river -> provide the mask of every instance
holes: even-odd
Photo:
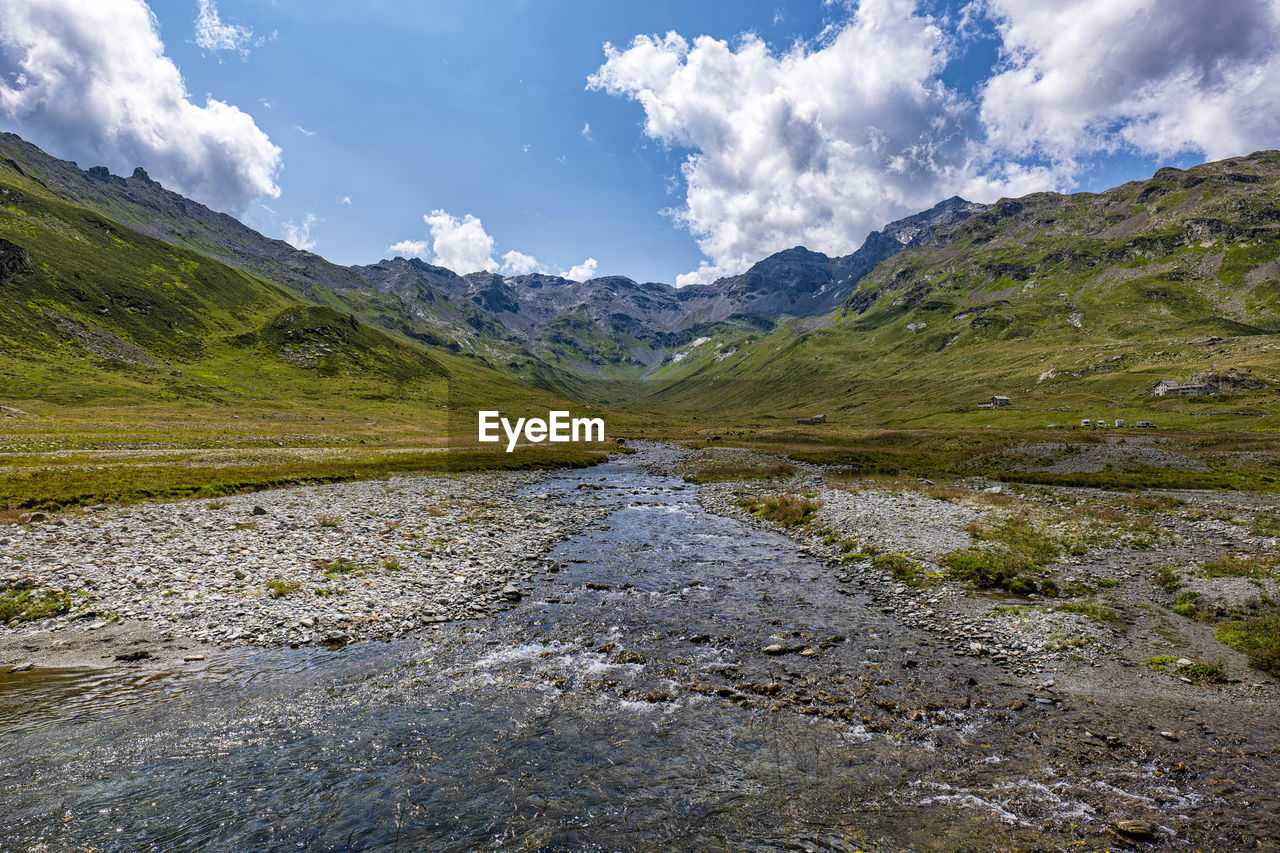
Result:
[[[1140,762],[1130,762],[1131,779],[1060,777],[1035,732],[1071,709],[1045,704],[1020,715],[997,709],[1021,688],[984,663],[938,652],[924,633],[905,627],[835,579],[829,567],[786,537],[701,510],[694,487],[649,468],[679,451],[653,448],[593,469],[552,474],[527,491],[529,501],[601,501],[613,510],[606,520],[557,545],[546,559],[551,568],[517,606],[493,618],[451,623],[409,638],[329,648],[216,651],[196,667],[178,670],[49,670],[8,676],[0,700],[0,849],[138,851],[337,850],[381,851],[844,850],[980,850],[1026,843],[1067,844],[1076,825],[1094,820],[1099,798],[1150,797],[1157,788],[1194,805],[1178,788],[1144,779]]]

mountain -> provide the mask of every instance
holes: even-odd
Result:
[[[830,322],[819,328],[788,324],[720,359],[693,359],[657,377],[639,405],[697,408],[708,404],[778,411],[825,409],[871,422],[906,421],[971,410],[985,396],[1008,393],[1028,409],[1066,409],[1092,401],[1158,412],[1188,405],[1185,398],[1154,401],[1148,396],[1159,379],[1183,379],[1202,372],[1251,378],[1239,386],[1257,391],[1230,404],[1273,414],[1280,372],[1280,152],[1266,151],[1186,169],[1161,168],[1150,180],[1132,182],[1101,193],[1039,193],[1007,200],[937,228],[929,241],[883,259],[857,283]]]
[[[798,246],[769,256],[739,275],[684,289],[612,275],[579,282],[548,275],[460,274],[413,258],[345,268],[272,239],[159,186],[141,170],[123,179],[98,166],[85,172],[8,134],[0,136],[0,287],[7,297],[0,318],[7,355],[0,368],[12,391],[57,385],[60,400],[88,392],[140,399],[150,395],[261,396],[296,379],[319,397],[341,382],[343,394],[385,399],[418,393],[434,382],[528,395],[547,391],[583,402],[699,416],[787,418],[821,409],[860,424],[973,419],[975,402],[998,392],[1016,397],[1015,412],[1066,411],[1101,401],[1143,412],[1185,410],[1186,398],[1151,401],[1155,382],[1210,375],[1251,417],[1275,399],[1280,326],[1280,153],[1264,152],[1183,170],[1169,169],[1102,193],[1039,193],[986,206],[954,198],[872,233],[854,254],[833,258]],[[192,379],[179,365],[197,365],[210,377],[236,377],[235,389]]]
[[[364,282],[344,268],[312,253],[298,250],[283,241],[267,238],[231,217],[162,187],[140,165],[129,178],[113,175],[103,166],[82,170],[74,163],[58,159],[11,133],[0,133],[0,163],[19,175],[29,178],[54,196],[167,243],[186,248],[292,288],[314,299],[322,297],[329,290],[364,286]]]
[[[847,256],[831,258],[800,246],[771,255],[739,275],[721,279],[709,287],[711,305],[730,306],[734,313],[754,317],[772,324],[782,317],[805,317],[829,314],[841,305],[865,275],[886,259],[904,250],[928,243],[936,230],[986,209],[990,206],[952,197],[923,212],[898,220],[869,235],[857,251]],[[680,292],[686,304],[694,303],[704,291],[689,288]],[[707,319],[724,319],[713,315]]]
[[[601,277],[582,282],[541,274],[505,278],[488,272],[463,275],[416,260],[398,258],[351,270],[380,293],[395,297],[420,333],[436,336],[466,332],[457,343],[485,356],[492,364],[523,379],[598,402],[613,402],[636,395],[649,377],[693,341],[721,334],[768,332],[785,319],[829,315],[844,302],[862,277],[885,259],[905,249],[927,243],[934,230],[987,208],[953,197],[924,212],[897,221],[870,235],[856,253],[834,259],[799,246],[767,257],[743,273],[705,285],[677,288],[661,283],[639,283],[622,276]],[[379,321],[386,327],[408,328],[385,317]]]
[[[417,420],[440,423],[446,406],[497,399],[535,400],[543,406],[562,400],[528,388],[446,348],[425,346],[389,335],[346,312],[309,300],[299,291],[187,247],[157,239],[70,200],[79,191],[97,196],[96,206],[139,211],[132,200],[161,192],[137,177],[123,181],[73,176],[57,160],[51,174],[40,170],[27,145],[23,162],[0,155],[0,396],[8,403],[30,401],[94,407],[133,404],[304,410],[308,413],[396,405],[418,410]],[[183,233],[196,235],[209,219],[207,209],[196,218],[176,218]],[[167,194],[166,204],[189,204]],[[333,266],[318,260],[317,271]],[[248,231],[237,224],[226,232]]]
[[[887,257],[928,241],[935,229],[986,208],[955,197],[875,232],[851,255],[833,258],[798,247],[765,258],[744,273],[704,285],[681,288],[612,275],[581,282],[540,274],[509,277],[481,272],[464,275],[414,259],[396,258],[365,266],[343,267],[259,234],[238,221],[160,186],[140,167],[129,177],[119,177],[100,165],[85,169],[51,156],[13,134],[0,134],[0,165],[57,198],[176,247],[183,248],[285,287],[307,302],[327,305],[409,342],[475,356],[488,365],[530,385],[601,404],[634,397],[654,374],[673,363],[697,340],[766,333],[787,319],[828,316],[845,301],[860,279]]]

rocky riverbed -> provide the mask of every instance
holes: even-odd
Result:
[[[1251,668],[1246,658],[1214,640],[1204,624],[1172,613],[1175,591],[1222,615],[1280,598],[1280,582],[1274,578],[1207,577],[1203,565],[1221,557],[1280,562],[1280,531],[1274,529],[1274,509],[1268,498],[1235,493],[1181,492],[1154,500],[1101,490],[1002,485],[975,479],[940,488],[927,481],[831,480],[821,468],[801,465],[795,477],[773,482],[717,483],[704,486],[698,499],[707,510],[779,530],[779,526],[752,514],[750,502],[781,495],[801,495],[818,505],[811,519],[786,531],[850,586],[911,627],[936,635],[958,654],[989,657],[1013,673],[1034,678],[1043,673],[1102,667],[1122,660],[1129,667],[1164,654],[1183,661],[1211,661],[1227,670],[1219,690],[1278,697],[1275,680]],[[1044,537],[1063,546],[1048,568],[1060,593],[1019,595],[955,581],[946,568],[947,555],[988,546],[981,531],[1012,517],[1037,526]],[[919,566],[910,583],[894,576],[875,555],[903,556]],[[1168,571],[1173,589],[1160,588],[1155,571]]]
[[[1280,838],[1278,683],[1214,637],[1214,624],[1173,611],[1179,594],[1224,612],[1270,590],[1268,579],[1208,575],[1208,561],[1253,555],[1264,568],[1278,544],[1269,501],[1244,494],[1141,495],[907,480],[853,480],[801,464],[788,479],[686,485],[691,453],[650,445],[635,456],[583,471],[410,478],[36,518],[3,532],[9,586],[65,590],[83,611],[5,627],[0,712],[0,815],[21,850],[351,849],[886,850],[1259,850]],[[1035,567],[1036,593],[977,587],[948,574],[949,554],[1003,548],[1012,532],[1052,551]],[[802,523],[787,527],[750,511],[787,495],[803,509]]]
[[[0,589],[59,596],[67,612],[52,618],[0,626],[0,658],[12,664],[91,664],[150,658],[199,657],[201,645],[292,645],[384,639],[455,619],[482,618],[516,603],[535,574],[559,569],[542,558],[552,544],[598,519],[602,512],[590,500],[549,502],[532,487],[544,474],[500,473],[410,477],[269,491],[226,498],[116,508],[100,506],[81,512],[27,514],[27,523],[0,528]]]

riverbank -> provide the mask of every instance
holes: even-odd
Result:
[[[1093,489],[1008,485],[971,478],[943,486],[911,478],[832,478],[830,469],[800,464],[794,476],[772,481],[710,483],[701,489],[699,502],[709,511],[787,533],[844,582],[911,627],[931,633],[958,654],[989,658],[1013,674],[1034,680],[1043,674],[1122,665],[1176,689],[1189,683],[1243,695],[1280,698],[1280,681],[1251,666],[1248,657],[1215,639],[1212,623],[1268,608],[1280,599],[1280,532],[1273,504],[1263,496],[1229,492],[1125,493]],[[796,523],[769,521],[770,503],[808,501],[807,513]],[[998,573],[1013,558],[1021,560],[1014,572]],[[1039,560],[1026,554],[1040,548]]]
[[[26,523],[0,527],[0,593],[47,605],[56,616],[0,626],[0,661],[17,666],[94,666],[126,661],[198,659],[202,648],[226,645],[286,646],[389,638],[456,619],[485,618],[519,602],[533,576],[558,569],[542,557],[555,542],[598,520],[602,513],[586,496],[575,502],[554,501],[534,487],[546,475],[536,472],[497,472],[407,477],[266,491],[214,499],[28,515]]]

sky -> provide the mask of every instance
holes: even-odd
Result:
[[[702,0],[429,0],[5,0],[0,22],[0,124],[57,156],[127,175],[139,164],[164,185],[238,217],[253,228],[343,264],[365,264],[397,255],[418,257],[458,271],[545,272],[580,280],[604,274],[685,285],[736,273],[775,251],[800,244],[833,255],[852,253],[871,230],[954,195],[985,202],[1039,190],[1095,191],[1178,167],[1280,146],[1280,0],[953,0]]]

